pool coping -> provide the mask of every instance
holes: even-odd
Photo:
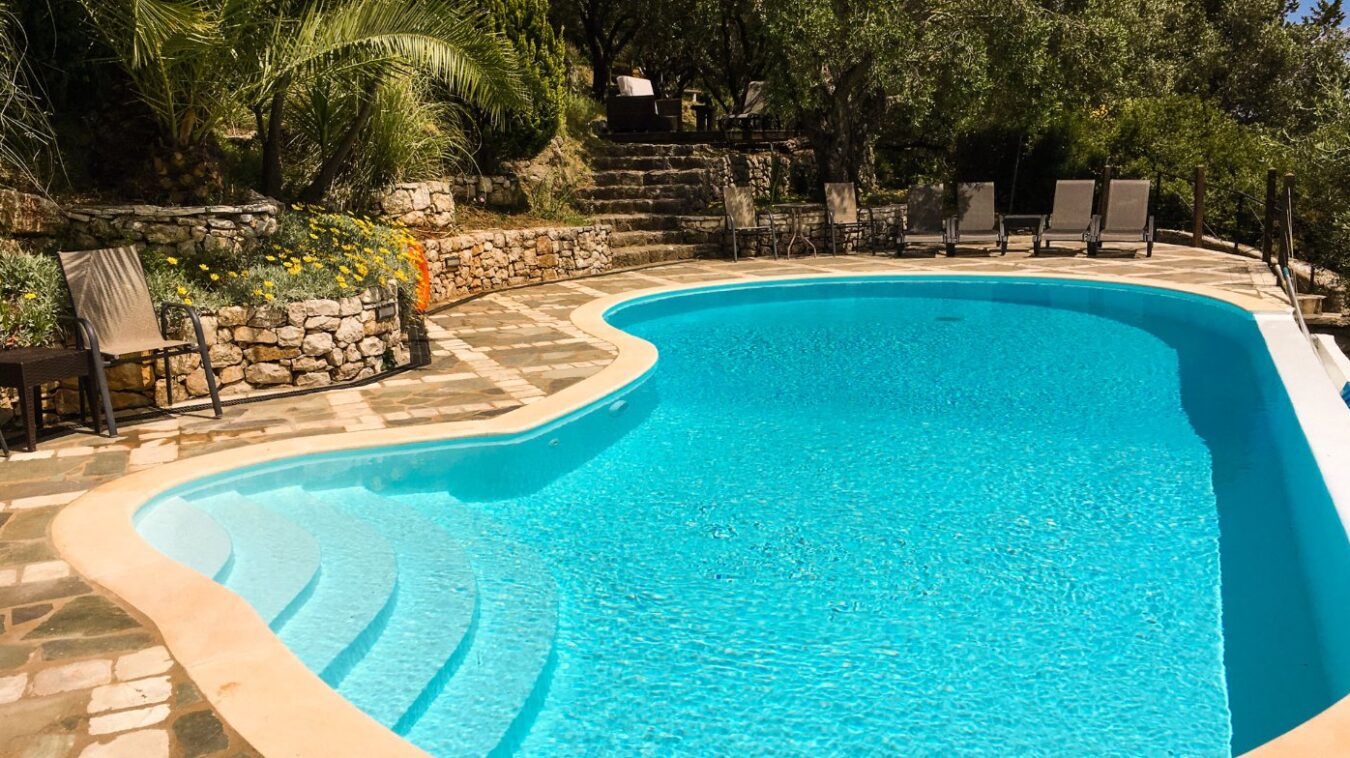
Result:
[[[526,433],[600,400],[645,375],[657,362],[657,350],[652,344],[608,324],[604,314],[620,304],[649,297],[723,287],[750,287],[829,280],[904,279],[1014,279],[1116,284],[1190,294],[1233,305],[1254,314],[1344,523],[1350,525],[1350,423],[1339,427],[1326,399],[1340,400],[1334,392],[1321,399],[1311,380],[1325,375],[1287,308],[1272,308],[1271,302],[1215,288],[1139,277],[1022,272],[973,274],[893,271],[849,274],[803,274],[746,279],[732,278],[635,290],[597,298],[574,309],[569,316],[575,327],[616,347],[616,358],[595,375],[535,402],[492,419],[441,423],[278,440],[185,459],[136,472],[93,489],[60,512],[51,526],[53,542],[64,559],[81,575],[123,599],[157,626],[168,648],[222,718],[262,755],[366,756],[422,756],[427,754],[355,707],[301,663],[242,598],[212,580],[164,556],[139,537],[133,526],[132,515],[157,495],[200,478],[247,466],[316,453]],[[1350,700],[1350,696],[1300,726],[1247,755],[1295,755],[1330,745],[1350,745]],[[1338,402],[1341,413],[1350,418],[1350,410]]]

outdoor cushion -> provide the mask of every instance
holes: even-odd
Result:
[[[635,96],[654,96],[654,89],[650,80],[636,77],[626,76],[619,76],[616,80],[620,96],[628,97]]]

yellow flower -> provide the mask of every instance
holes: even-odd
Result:
[[[217,273],[212,272],[210,276],[211,281],[219,281],[221,276]]]
[[[340,265],[339,270],[343,275],[348,274],[352,271],[345,265]]]
[[[203,264],[199,264],[199,268],[204,272],[209,271],[209,267],[207,264],[201,263]]]
[[[274,286],[274,285],[273,281],[269,280],[264,280],[263,284],[264,286],[265,287],[270,288]]]
[[[276,261],[276,257],[271,255],[266,255],[265,259],[270,262],[274,262]]]
[[[227,275],[231,278],[236,278],[240,275],[235,271],[229,271]]]
[[[171,265],[178,265],[178,259],[174,257],[167,257],[166,260]]]
[[[317,234],[311,233],[310,232],[309,237],[314,240],[318,240],[319,238]]]
[[[33,300],[37,298],[37,294],[33,292],[28,292],[23,295],[24,300]]]
[[[260,289],[255,289],[252,294],[255,296],[262,296],[264,292]]]
[[[182,301],[184,305],[192,305],[193,303],[192,299],[189,297],[184,297]]]
[[[270,293],[268,293],[264,295],[264,299],[267,301],[273,301],[275,296]]]
[[[177,289],[178,294],[183,296],[187,295],[188,291],[185,287],[179,286]]]

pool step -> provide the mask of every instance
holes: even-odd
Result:
[[[386,609],[392,610],[398,570],[395,551],[373,526],[307,494],[297,486],[266,493],[259,504],[282,515],[301,526],[319,541],[321,567],[319,581],[312,594],[281,629],[279,636],[311,670],[323,675],[341,654],[359,641],[363,634],[377,620]]]
[[[296,523],[234,492],[228,492],[194,501],[196,505],[216,519],[228,532],[234,548],[233,566],[222,583],[248,601],[263,619],[275,629],[280,628],[305,593],[314,588],[320,572],[320,550],[318,541]]]
[[[557,625],[556,583],[545,563],[533,549],[516,541],[505,528],[475,510],[446,502],[443,496],[407,496],[396,498],[396,503],[421,510],[461,541],[472,563],[479,587],[479,620],[467,655],[438,697],[407,726],[405,734],[416,744],[434,755],[487,755],[500,748],[510,749],[528,728],[547,691]]]
[[[307,495],[327,503],[375,528],[393,548],[398,558],[398,575],[394,605],[377,637],[373,636],[367,649],[350,651],[339,658],[340,668],[329,680],[348,700],[391,729],[408,713],[423,707],[422,702],[438,693],[446,678],[452,674],[468,646],[476,616],[477,590],[474,574],[462,547],[441,528],[407,507],[385,500],[360,487],[335,490],[307,491]]]
[[[218,581],[223,580],[230,567],[233,548],[229,533],[212,516],[178,496],[156,503],[137,519],[136,529],[149,544],[172,559]]]

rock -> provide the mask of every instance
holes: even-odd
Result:
[[[244,377],[244,372],[242,366],[231,366],[223,369],[218,372],[218,383],[222,385],[226,385],[241,381]]]
[[[267,345],[258,345],[244,350],[245,356],[250,363],[261,363],[291,359],[300,356],[300,350],[293,348],[284,348]]]
[[[239,364],[243,359],[243,352],[238,346],[228,343],[219,343],[210,349],[209,356],[214,368],[222,368]]]
[[[374,337],[368,337],[361,340],[359,344],[360,351],[363,356],[368,357],[382,356],[385,351],[385,345],[381,339]]]
[[[362,312],[362,301],[360,297],[350,297],[339,300],[339,315],[344,317],[356,315]]]
[[[314,332],[306,335],[303,340],[301,350],[305,355],[312,356],[316,356],[323,355],[331,351],[334,347],[334,336],[326,332]]]
[[[335,336],[338,344],[344,346],[358,342],[365,336],[365,331],[360,319],[354,316],[350,316],[343,319],[337,328]]]
[[[291,372],[277,363],[255,363],[247,368],[245,375],[248,382],[255,385],[267,386],[290,383],[291,379]]]
[[[209,388],[207,384],[204,370],[199,368],[187,375],[185,382],[185,386],[190,395],[198,397],[209,395]]]
[[[249,326],[260,328],[273,328],[281,326],[287,323],[287,312],[275,305],[267,304],[255,308],[248,322]]]
[[[328,360],[310,356],[304,356],[294,359],[291,367],[294,372],[314,373],[315,372],[327,372],[329,365]]]
[[[241,326],[247,323],[249,314],[247,308],[240,306],[227,306],[218,310],[216,314],[219,326],[228,327]]]
[[[313,316],[306,319],[304,323],[304,328],[308,331],[326,331],[330,332],[338,329],[341,321],[337,316]]]
[[[109,600],[100,596],[88,595],[73,599],[50,616],[47,620],[24,636],[24,639],[47,639],[55,637],[78,637],[95,636],[137,627],[138,623],[124,611]]]
[[[185,758],[194,758],[226,750],[229,745],[229,740],[219,719],[209,710],[188,713],[178,717],[172,724],[172,729]]]
[[[326,386],[331,384],[331,378],[327,372],[313,372],[303,374],[296,378],[295,383],[297,387],[305,387]]]
[[[277,344],[283,347],[297,347],[301,345],[305,332],[303,328],[299,326],[288,325],[283,327],[278,328],[276,332]]]
[[[340,316],[340,305],[336,300],[323,300],[310,300],[300,303],[307,317],[318,316]]]

